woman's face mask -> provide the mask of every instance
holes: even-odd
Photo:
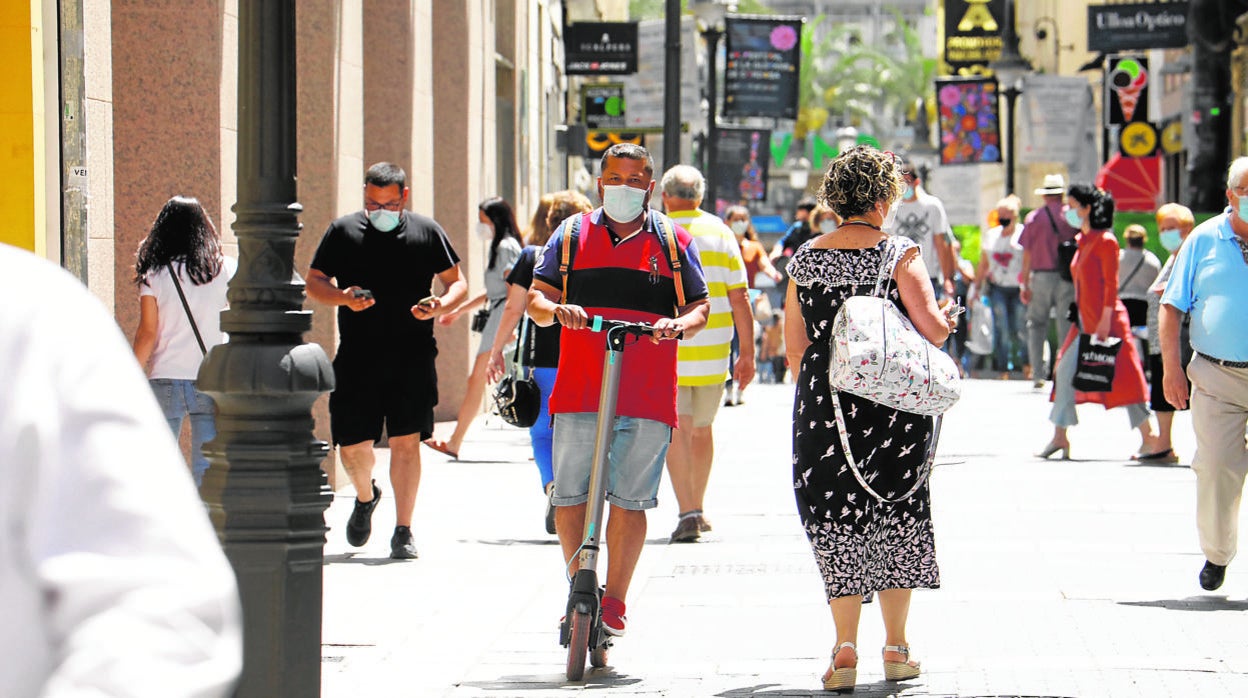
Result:
[[[819,230],[823,233],[830,233],[834,231],[839,227],[833,218],[827,217],[829,218],[823,218],[819,223]]]
[[[749,224],[748,220],[738,219],[733,221],[729,224],[735,235],[739,238],[745,237],[748,230]]]
[[[1181,232],[1177,229],[1164,229],[1159,232],[1159,241],[1163,248],[1172,253],[1181,246],[1182,240]]]
[[[1081,228],[1083,224],[1083,219],[1075,209],[1071,207],[1067,207],[1064,212],[1064,215],[1067,223],[1072,227],[1077,228]]]
[[[476,228],[476,235],[483,241],[487,241],[492,240],[494,233],[493,227],[489,224],[484,222],[478,222]]]
[[[883,221],[881,227],[882,230],[891,232],[895,224],[897,215],[897,204],[895,202],[891,204],[885,204],[887,207],[887,212],[883,217]]]

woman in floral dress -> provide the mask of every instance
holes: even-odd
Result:
[[[856,639],[863,598],[878,591],[886,633],[884,676],[895,681],[919,676],[918,663],[910,660],[905,628],[912,589],[939,587],[927,483],[897,503],[882,503],[860,485],[843,452],[828,380],[831,326],[843,300],[853,295],[871,295],[886,258],[893,264],[886,293],[926,339],[940,348],[956,322],[937,306],[925,266],[913,242],[881,232],[888,226],[904,186],[893,155],[863,145],[846,151],[832,162],[821,187],[821,200],[845,220],[841,227],[800,247],[787,268],[792,281],[786,302],[785,339],[790,366],[800,366],[794,409],[794,484],[799,512],[819,566],[836,628],[837,642],[832,664],[823,677],[825,690],[852,691],[856,678]],[[883,497],[891,499],[904,495],[926,474],[933,433],[933,418],[892,409],[848,393],[839,393],[850,447],[861,476]]]

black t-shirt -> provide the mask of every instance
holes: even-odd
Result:
[[[530,328],[534,331],[534,355],[532,363],[533,367],[558,368],[558,363],[561,328],[557,323],[546,327],[540,327],[530,321]],[[506,278],[507,283],[528,289],[531,285],[538,255],[542,253],[542,247],[529,245],[525,247]]]
[[[432,320],[416,320],[410,308],[430,294],[434,276],[457,264],[459,259],[438,223],[427,217],[404,210],[399,226],[389,232],[382,232],[372,227],[362,210],[334,220],[326,230],[310,266],[334,279],[340,288],[356,286],[372,291],[377,304],[359,313],[342,306],[338,308],[340,353],[352,347],[377,351],[392,348],[399,352],[434,348]]]

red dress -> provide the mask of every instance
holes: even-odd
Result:
[[[1080,325],[1087,334],[1094,334],[1105,307],[1112,305],[1114,310],[1111,316],[1110,336],[1124,340],[1115,363],[1115,373],[1111,391],[1091,393],[1076,391],[1076,403],[1101,403],[1107,408],[1147,402],[1147,387],[1139,356],[1131,336],[1128,315],[1124,305],[1118,299],[1119,246],[1114,234],[1108,230],[1095,230],[1078,235],[1078,249],[1072,263],[1072,272],[1080,323],[1072,326],[1058,355],[1058,361],[1079,337]]]
[[[767,254],[761,243],[747,239],[740,240],[740,247],[747,278],[747,284],[750,289],[755,288],[755,276],[761,269],[761,257]]]

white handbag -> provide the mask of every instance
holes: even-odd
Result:
[[[960,399],[961,379],[957,364],[949,355],[933,345],[917,331],[886,294],[898,256],[894,238],[886,246],[873,295],[847,297],[834,319],[831,336],[830,384],[834,390],[847,392],[902,411],[926,415],[941,415]]]

